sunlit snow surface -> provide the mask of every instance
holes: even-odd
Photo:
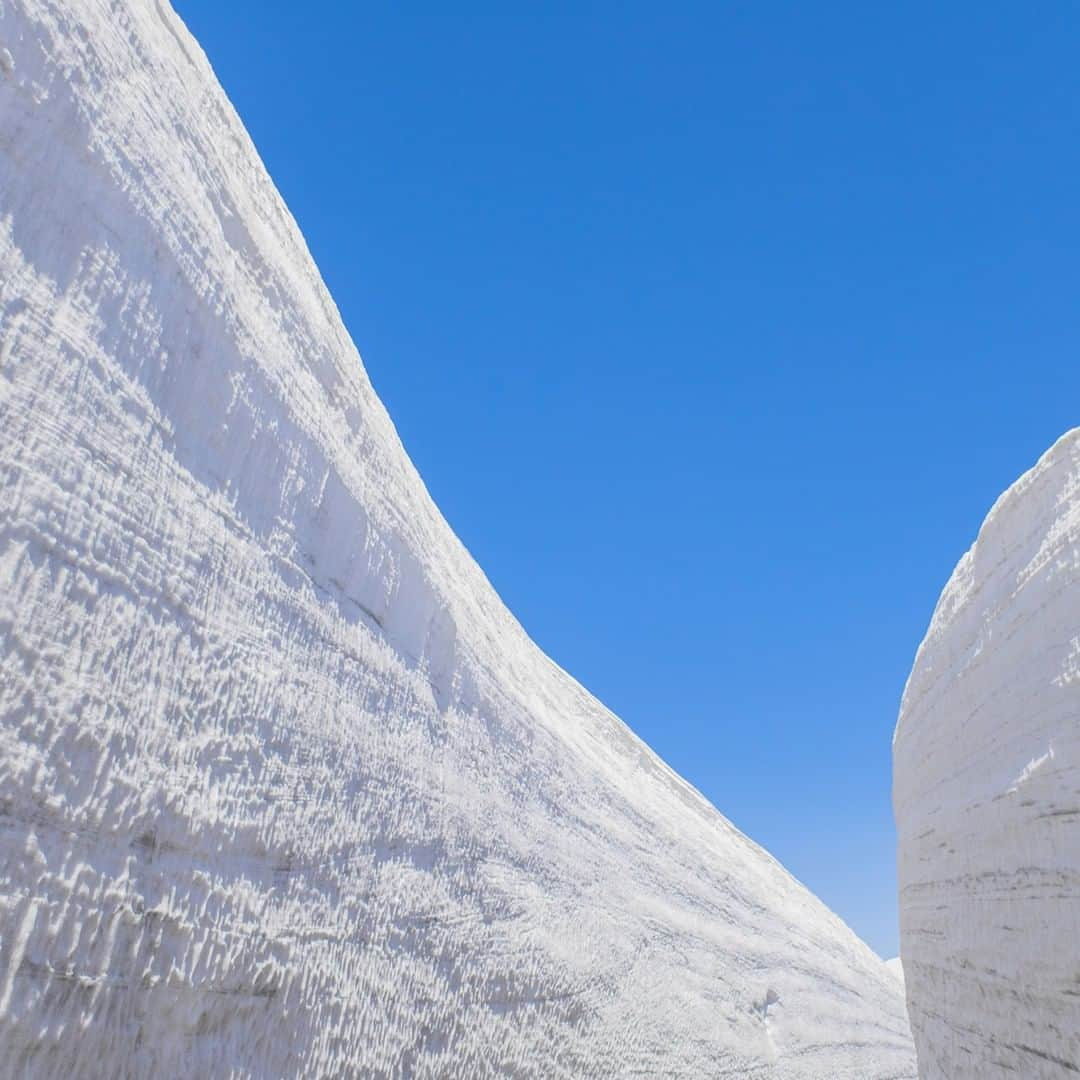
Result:
[[[166,5],[149,0],[0,0],[0,986],[0,1054],[4,1075],[78,1077],[418,1076],[896,1078],[915,1075],[902,993],[879,959],[767,854],[744,837],[529,641],[440,516],[402,449],[295,226],[196,44]]]
[[[1064,437],[998,501],[942,594],[905,692],[894,747],[903,966],[921,1073],[928,1080],[1063,1080],[1080,1075],[1080,434],[1078,429]]]

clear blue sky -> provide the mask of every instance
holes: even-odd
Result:
[[[661,17],[658,3],[493,5],[450,17],[341,0],[174,0],[207,52],[300,225],[407,448],[442,510],[531,635],[752,837],[766,846],[886,957],[897,950],[890,744],[901,688],[941,587],[996,496],[1080,415],[1078,256],[1080,252],[1080,10],[1073,4],[701,4]]]

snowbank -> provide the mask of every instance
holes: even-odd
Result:
[[[924,1079],[1062,1078],[1080,1073],[1080,509],[1080,431],[1072,431],[999,499],[941,596],[905,691],[894,743],[894,804],[898,828],[902,947],[909,1010]]]
[[[902,995],[878,959],[836,918],[532,644],[442,519],[405,454],[299,234],[197,44],[162,0],[0,0],[0,975],[0,1056],[17,1076],[686,1076],[882,1078],[914,1075]]]

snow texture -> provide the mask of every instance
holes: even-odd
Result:
[[[1080,436],[1080,429],[1067,434],[997,502],[942,594],[906,687],[894,743],[894,805],[898,828],[902,952],[909,1008],[923,1080],[1068,1078],[1080,1074],[1080,510]]]
[[[0,1059],[5,1077],[159,1077],[418,1076],[896,1078],[916,1075],[901,991],[880,960],[765,852],[744,837],[527,638],[439,514],[401,446],[300,236],[197,44],[162,0],[0,0],[0,937]]]

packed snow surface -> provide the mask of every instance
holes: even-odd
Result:
[[[0,892],[0,1059],[5,1077],[414,1076],[912,1078],[915,1064],[901,992],[878,958],[766,853],[743,836],[526,637],[437,511],[398,440],[297,230],[196,43],[162,0],[0,0]]]
[[[924,1080],[1075,1078],[1080,1072],[1080,435],[1080,429],[1065,436],[998,501],[941,596],[905,691],[894,743],[894,803],[898,828],[902,949],[909,1009]]]

